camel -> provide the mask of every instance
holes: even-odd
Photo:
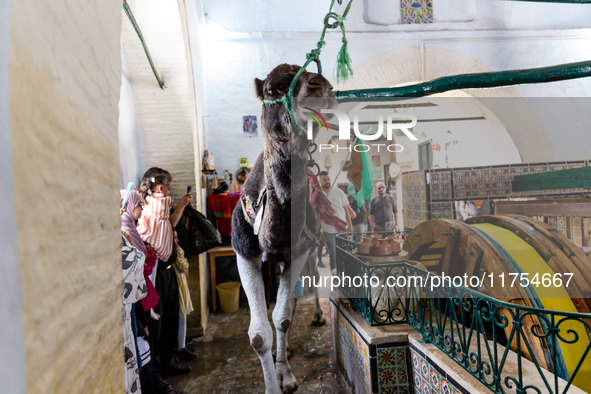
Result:
[[[299,387],[289,365],[287,354],[287,341],[295,307],[295,283],[307,259],[312,246],[309,229],[315,229],[316,220],[308,199],[308,177],[303,167],[307,160],[307,137],[292,126],[288,111],[282,103],[263,105],[261,121],[264,151],[257,160],[244,186],[241,198],[232,215],[232,245],[236,253],[239,272],[248,301],[251,314],[249,333],[250,342],[262,365],[267,394],[292,393]],[[302,129],[306,129],[308,118],[303,111],[305,99],[313,100],[317,108],[335,108],[336,101],[331,85],[322,75],[303,71],[298,80],[294,91],[293,110],[294,118]],[[255,93],[260,100],[273,100],[285,95],[300,66],[281,64],[271,71],[264,80],[255,79]],[[276,305],[272,313],[277,339],[276,361],[274,365],[272,353],[273,331],[268,318],[261,267],[263,260],[274,262],[283,261],[283,269],[281,273]],[[291,247],[300,244],[299,249]]]

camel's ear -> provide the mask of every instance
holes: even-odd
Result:
[[[255,92],[257,96],[260,100],[263,100],[264,98],[263,94],[264,80],[261,80],[257,78],[255,78],[254,82],[255,88]]]

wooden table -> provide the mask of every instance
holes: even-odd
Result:
[[[211,282],[212,308],[214,314],[217,310],[217,294],[216,287],[217,283],[216,260],[217,257],[235,256],[236,254],[231,246],[219,246],[206,251],[209,255],[210,274]]]

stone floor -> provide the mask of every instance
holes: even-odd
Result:
[[[258,358],[249,344],[248,331],[250,319],[249,310],[246,303],[234,314],[219,313],[210,315],[208,328],[205,336],[198,339],[193,344],[197,349],[198,359],[184,363],[192,367],[191,373],[183,376],[166,378],[176,391],[182,391],[188,394],[199,393],[265,393],[262,369]],[[295,323],[291,332],[290,348],[293,356],[290,360],[292,370],[298,381],[299,387],[296,393],[313,393],[338,394],[347,392],[337,379],[333,357],[332,334],[330,320],[328,299],[322,299],[321,303],[327,323],[324,327],[313,327],[309,325],[313,317],[314,299],[308,296],[299,299],[295,317]]]

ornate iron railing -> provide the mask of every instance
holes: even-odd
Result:
[[[582,388],[590,388],[591,364],[591,314],[583,314],[534,308],[497,300],[471,289],[449,285],[437,287],[410,285],[402,287],[391,287],[385,283],[388,277],[395,279],[402,277],[426,280],[435,276],[411,262],[384,264],[369,264],[352,254],[361,235],[337,235],[337,267],[340,276],[366,275],[369,279],[374,275],[376,287],[341,286],[340,291],[368,323],[374,326],[400,324],[407,324],[420,333],[424,342],[433,344],[493,392],[525,394],[538,393],[564,394],[574,385]],[[532,379],[532,373],[537,373],[538,379]]]

